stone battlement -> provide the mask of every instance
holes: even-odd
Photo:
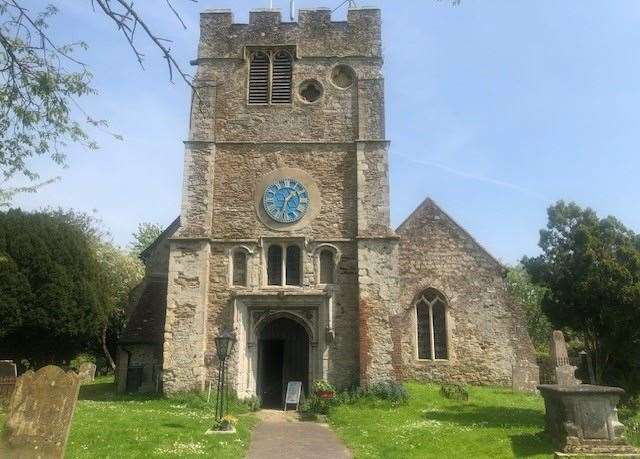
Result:
[[[381,14],[378,8],[349,8],[347,21],[331,22],[331,10],[327,8],[299,9],[298,22],[283,22],[280,10],[274,9],[260,9],[250,11],[249,23],[234,23],[231,10],[206,10],[201,13],[201,34],[198,59],[242,59],[244,46],[296,45],[298,57],[352,57],[381,58]]]

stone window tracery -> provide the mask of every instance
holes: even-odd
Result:
[[[301,249],[299,245],[295,243],[275,243],[268,246],[267,253],[267,284],[270,286],[300,286],[302,283],[302,258]]]
[[[418,359],[423,360],[437,360],[448,359],[447,328],[447,302],[444,296],[437,290],[430,288],[425,290],[418,300],[415,305],[416,313],[417,335],[417,349]]]

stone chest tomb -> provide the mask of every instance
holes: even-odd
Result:
[[[314,379],[325,379],[339,387],[405,378],[510,384],[513,363],[533,359],[533,350],[526,332],[523,310],[508,299],[504,279],[504,267],[431,200],[427,199],[396,231],[390,226],[388,152],[385,125],[381,14],[378,9],[351,8],[346,21],[334,22],[328,9],[300,10],[297,22],[283,22],[278,10],[251,11],[248,25],[235,23],[229,10],[209,10],[202,12],[194,95],[185,154],[182,210],[179,218],[143,254],[148,273],[134,298],[119,355],[119,389],[154,390],[160,387],[167,393],[201,389],[215,377],[217,365],[213,338],[224,329],[233,329],[237,339],[229,364],[230,382],[241,398],[256,395],[279,407],[288,381],[301,381],[306,392]]]

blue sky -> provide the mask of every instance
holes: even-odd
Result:
[[[573,200],[604,215],[613,214],[635,231],[640,231],[639,147],[640,143],[640,3],[636,1],[464,0],[460,6],[433,0],[375,1],[366,3],[383,9],[387,123],[387,136],[392,142],[390,153],[392,221],[396,226],[427,196],[431,197],[504,263],[515,263],[523,254],[537,254],[538,230],[546,224],[546,208],[557,199]],[[42,160],[36,163],[43,178],[60,175],[62,179],[36,194],[19,197],[15,204],[29,210],[49,206],[96,212],[118,244],[127,245],[139,222],[148,221],[168,225],[179,213],[183,152],[188,122],[188,90],[182,82],[169,83],[166,66],[156,50],[141,43],[146,50],[146,69],[142,72],[127,45],[104,16],[92,11],[89,0],[26,1],[34,10],[54,1],[62,11],[52,27],[60,41],[86,40],[91,48],[82,56],[94,72],[94,85],[100,94],[80,100],[83,110],[110,121],[110,130],[124,136],[124,141],[115,140],[104,132],[88,129],[102,147],[96,152],[73,146],[68,148],[70,168],[61,170]],[[161,2],[148,0],[137,2],[151,26],[163,36],[174,40],[172,47],[178,60],[189,70],[188,60],[195,57],[198,38],[198,12],[206,8],[233,8],[236,22],[247,22],[249,9],[268,6],[268,0],[174,0],[188,27],[185,31]],[[296,7],[336,7],[342,0],[297,0]],[[273,0],[287,18],[288,0]],[[336,20],[345,17],[344,8],[333,13]]]

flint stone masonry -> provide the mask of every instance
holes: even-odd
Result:
[[[616,387],[585,385],[565,387],[554,385],[539,385],[538,387],[545,401],[545,411],[546,431],[551,435],[555,448],[562,453],[579,456],[586,455],[595,455],[599,457],[613,457],[618,454],[634,457],[640,457],[640,451],[628,445],[624,436],[625,426],[619,422],[616,407],[624,390]]]
[[[3,457],[30,458],[62,458],[64,453],[81,381],[74,371],[67,372],[55,366],[47,366],[35,372],[30,370],[18,378],[15,389],[11,398],[0,451]]]
[[[422,206],[396,233],[390,226],[388,142],[385,138],[384,90],[380,10],[368,8],[349,9],[347,21],[333,22],[329,9],[301,10],[298,23],[282,22],[279,11],[251,11],[249,24],[234,24],[230,11],[208,10],[201,14],[201,33],[189,132],[185,153],[181,216],[144,255],[147,271],[145,286],[152,280],[167,282],[163,351],[151,353],[154,344],[121,343],[122,362],[134,362],[138,346],[147,346],[148,354],[162,361],[162,381],[165,394],[200,389],[217,377],[216,335],[226,328],[235,331],[237,341],[229,360],[229,382],[242,398],[259,393],[260,332],[272,319],[285,317],[303,326],[309,336],[308,379],[327,379],[339,388],[405,378],[510,385],[514,363],[533,360],[533,349],[527,335],[523,310],[507,298],[503,268],[435,205]],[[255,50],[284,49],[293,56],[291,104],[247,104],[249,58]],[[449,299],[448,320],[449,360],[427,362],[417,360],[414,299],[427,287],[437,288]],[[304,217],[292,224],[277,224],[261,210],[261,199],[269,180],[295,178],[309,190],[310,207]],[[301,250],[301,286],[267,286],[267,250],[271,243],[296,243]],[[336,282],[326,285],[319,283],[319,253],[326,248],[335,254]],[[246,286],[233,285],[233,254],[240,249],[246,256]],[[301,83],[313,79],[322,86],[322,96],[311,104],[298,94]],[[354,77],[351,85],[335,85],[331,76],[337,66],[348,66]],[[127,327],[134,329],[139,320],[131,320]],[[153,316],[146,323],[159,323]]]
[[[400,270],[401,274],[400,307],[398,339],[400,348],[396,350],[404,378],[433,380],[441,382],[456,381],[477,384],[492,384],[511,385],[512,367],[518,361],[534,362],[534,350],[527,332],[524,311],[509,298],[504,279],[505,269],[431,200],[427,199],[397,230],[400,237]],[[445,360],[418,360],[416,348],[416,319],[415,302],[427,287],[435,288],[443,293],[448,302],[447,323],[449,358]]]

